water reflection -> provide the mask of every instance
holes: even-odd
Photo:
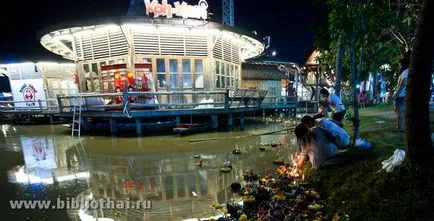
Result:
[[[281,130],[280,124],[256,124],[242,132],[238,131],[194,135],[186,137],[166,136],[135,138],[122,138],[88,137],[82,140],[72,139],[65,135],[61,135],[65,129],[55,126],[48,126],[14,127],[2,128],[3,138],[1,142],[12,148],[17,147],[22,150],[26,165],[12,172],[10,182],[27,183],[61,183],[69,180],[80,179],[88,182],[88,188],[76,197],[85,197],[91,195],[96,199],[113,199],[152,200],[152,210],[91,210],[85,211],[88,217],[103,217],[118,220],[180,220],[195,217],[207,217],[214,213],[210,206],[214,202],[225,202],[232,196],[228,188],[232,182],[241,181],[244,172],[249,169],[262,173],[274,172],[276,168],[271,162],[278,157],[288,157],[294,152],[294,148],[291,144],[292,136],[284,134],[275,134],[271,135],[266,133]],[[259,143],[276,143],[280,141],[284,145],[277,147],[269,147],[264,151],[259,150]],[[220,169],[227,160],[231,161],[234,169],[229,173],[221,173]],[[193,158],[198,154],[207,166],[201,167],[197,166],[198,158]],[[242,154],[235,156],[232,152],[236,146],[241,150]],[[219,138],[208,142],[191,142],[197,140],[205,140],[210,138]],[[78,217],[78,213],[73,211],[71,215],[71,221]],[[259,136],[251,136],[252,134],[268,134]],[[44,132],[48,132],[49,136],[40,135]]]

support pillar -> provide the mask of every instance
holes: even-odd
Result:
[[[141,124],[141,120],[140,118],[136,118],[135,120],[136,124],[136,128],[137,134],[138,136],[142,136]]]
[[[245,118],[244,113],[241,113],[240,118],[240,130],[242,131],[246,128],[244,127],[245,125]]]
[[[214,130],[218,129],[218,116],[216,115],[211,115],[212,130],[213,128]]]
[[[184,176],[184,193],[185,191],[184,195],[186,196],[183,196],[187,199],[191,198],[190,197],[189,186],[188,178],[185,174]]]
[[[181,121],[180,116],[176,116],[175,119],[175,121],[177,125],[181,123]]]
[[[231,130],[233,129],[233,115],[231,112],[228,116],[228,120],[227,125],[228,123],[228,129]]]
[[[162,194],[162,196],[161,200],[166,201],[167,199],[166,187],[165,178],[164,176],[160,175],[162,181],[160,185],[160,188],[162,192],[161,196]]]
[[[83,118],[82,116],[81,121],[82,127],[87,134],[89,131],[89,126],[87,118]]]
[[[109,120],[110,126],[110,130],[112,135],[116,135],[117,133],[117,129],[116,120],[114,118],[110,118]]]

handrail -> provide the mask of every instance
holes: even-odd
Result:
[[[224,90],[226,91],[181,91],[159,92],[128,92],[116,93],[94,94],[78,94],[74,96],[57,96],[60,112],[71,112],[72,106],[79,102],[82,106],[84,111],[112,111],[122,108],[126,115],[131,111],[136,111],[150,106],[151,110],[170,109],[174,110],[201,109],[223,108],[228,111],[232,108],[232,102],[235,98],[229,94],[234,91]],[[240,89],[236,89],[249,92],[243,96],[244,102],[243,108],[260,107],[266,96],[267,90]],[[83,99],[79,101],[75,100],[78,98]],[[88,98],[95,98],[93,99],[86,99]]]
[[[52,98],[50,99],[43,100],[27,101],[0,101],[0,105],[2,103],[10,104],[11,103],[35,103],[40,101],[41,102],[56,101],[57,101],[56,99]]]
[[[0,105],[0,112],[4,113],[23,112],[34,112],[38,113],[49,112],[54,112],[52,111],[58,112],[59,110],[59,105],[57,100],[52,98],[50,98],[45,100],[25,101],[0,101],[0,104],[8,104],[12,106],[8,106]],[[33,106],[29,106],[23,107],[17,106],[14,104],[20,104],[23,103],[37,103],[37,105]]]
[[[206,95],[215,94],[224,94],[227,92],[221,91],[216,91],[202,92],[198,91],[200,92],[124,92],[132,96],[149,95],[185,95],[202,94]],[[106,93],[102,94],[78,94],[75,96],[59,96],[59,98],[64,99],[75,98],[79,97],[84,98],[101,97],[114,96],[121,96],[125,94],[123,93]]]

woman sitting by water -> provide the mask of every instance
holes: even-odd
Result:
[[[335,145],[326,138],[321,130],[315,126],[309,129],[306,125],[300,124],[296,127],[294,132],[300,145],[300,157],[296,164],[300,168],[303,164],[307,157],[308,157],[312,165],[312,168],[317,169],[322,166],[325,161],[331,157],[334,157],[339,151]]]

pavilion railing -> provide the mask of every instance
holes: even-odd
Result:
[[[82,111],[119,111],[127,109],[129,111],[154,110],[171,110],[194,109],[205,109],[218,108],[222,109],[237,108],[244,107],[242,108],[260,107],[265,98],[267,91],[260,90],[240,89],[236,89],[239,91],[228,91],[188,92],[133,92],[115,93],[93,94],[79,94],[75,96],[58,96],[59,108],[60,112],[72,112],[73,105],[82,105]]]
[[[58,100],[53,98],[51,99],[42,100],[28,101],[0,101],[0,113],[34,113],[39,114],[58,113],[59,109]]]

